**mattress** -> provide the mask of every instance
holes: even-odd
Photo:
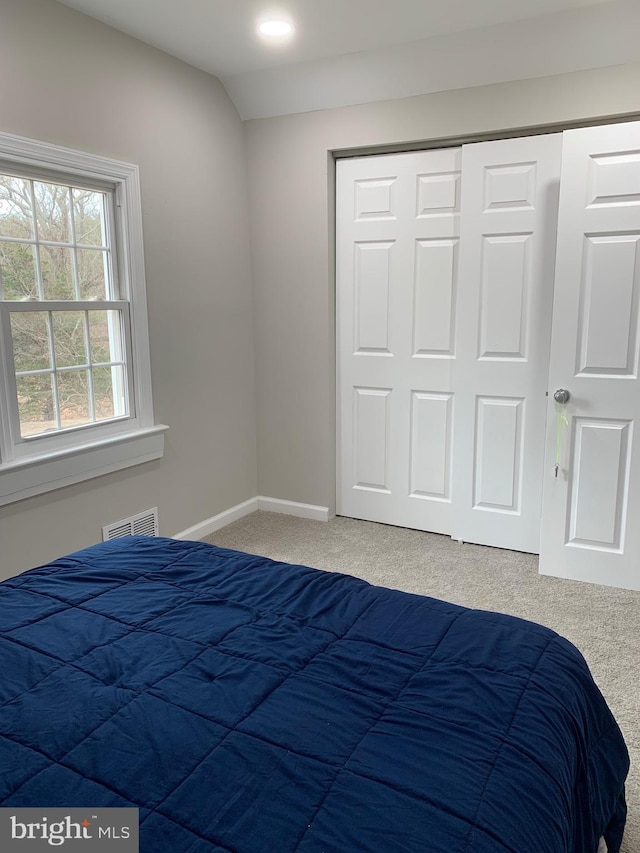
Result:
[[[380,853],[596,853],[602,835],[613,853],[619,850],[626,816],[624,787],[629,758],[620,730],[577,648],[551,630],[527,621],[374,586],[347,575],[280,563],[202,543],[130,536],[77,552],[0,584],[0,805],[6,807],[138,807],[141,851],[260,853],[370,851]]]

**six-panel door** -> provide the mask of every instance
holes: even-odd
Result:
[[[540,569],[542,573],[640,590],[640,462],[637,431],[640,415],[639,340],[640,260],[640,122],[568,131],[564,133],[552,342],[549,383],[551,389],[563,387],[572,394],[566,408],[567,424],[557,422],[557,414],[550,402],[541,535]],[[554,476],[554,465],[559,450],[559,477]]]
[[[337,252],[339,473],[338,514],[444,533],[451,533],[452,447],[454,408],[452,373],[456,355],[457,274],[460,212],[460,148],[342,161],[338,163],[337,208]]]
[[[561,133],[467,145],[462,148],[462,202],[460,247],[457,375],[455,383],[457,406],[454,434],[453,534],[465,541],[536,553],[539,549],[547,385],[553,291],[553,279],[562,139]]]

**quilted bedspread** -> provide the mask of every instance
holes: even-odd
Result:
[[[133,536],[90,548],[0,583],[0,805],[77,807],[134,806],[140,809],[140,848],[143,853],[259,853],[372,851],[390,853],[595,853],[602,834],[617,852],[625,820],[624,783],[629,761],[622,735],[578,650],[551,630],[518,619],[373,586],[349,576],[280,563],[195,542]]]

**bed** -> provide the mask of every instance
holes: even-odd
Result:
[[[7,807],[135,807],[139,809],[141,853],[258,853],[375,851],[382,853],[595,853],[603,836],[611,853],[619,851],[626,815],[624,787],[629,757],[620,731],[577,648],[551,630],[523,620],[378,587],[346,575],[290,565],[197,542],[129,536],[83,550],[0,583],[0,805]]]

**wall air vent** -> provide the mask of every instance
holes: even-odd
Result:
[[[132,535],[159,536],[158,511],[157,507],[103,527],[103,541],[107,541],[118,538]]]

